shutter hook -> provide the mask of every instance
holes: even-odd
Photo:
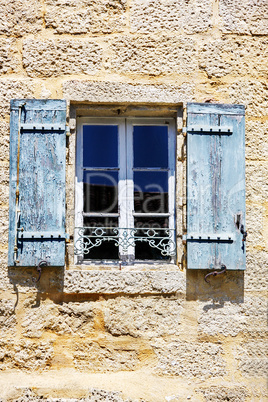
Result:
[[[211,275],[215,276],[223,273],[226,272],[227,268],[226,265],[222,264],[221,265],[221,271],[214,271],[207,274],[204,279],[206,282],[210,284],[210,283],[207,279],[207,277]]]
[[[37,267],[37,271],[39,274],[38,279],[37,279],[33,277],[32,276],[32,280],[34,283],[38,283],[40,280],[42,272],[42,267],[44,267],[48,265],[47,261],[43,260],[41,261],[40,261]]]

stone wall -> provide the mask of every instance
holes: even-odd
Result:
[[[69,400],[129,402],[196,401],[265,401],[268,396],[266,385],[267,363],[267,327],[266,323],[268,246],[268,143],[267,139],[268,111],[267,55],[268,29],[268,12],[266,0],[89,0],[0,0],[0,212],[1,231],[0,246],[0,401],[65,401]],[[112,115],[115,105],[157,107],[174,111],[187,101],[205,102],[238,103],[246,105],[246,142],[247,268],[245,272],[232,272],[211,279],[211,285],[204,283],[205,272],[187,272],[180,258],[178,266],[150,268],[142,266],[120,270],[73,265],[71,244],[65,270],[48,268],[36,287],[31,280],[35,270],[24,268],[7,268],[8,228],[9,143],[9,103],[12,98],[63,98],[69,101],[71,134],[67,157],[67,184],[68,232],[72,231],[75,122],[72,113],[80,102],[80,110],[99,108],[104,103]],[[185,142],[181,133],[181,116],[178,116],[178,170],[185,172]],[[185,177],[181,173],[178,185],[178,226],[183,225]]]

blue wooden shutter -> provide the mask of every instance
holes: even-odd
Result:
[[[187,266],[191,269],[219,269],[223,263],[229,270],[245,270],[246,263],[245,246],[242,233],[245,228],[245,127],[244,106],[240,105],[206,104],[189,103],[187,107],[187,238]]]
[[[44,259],[50,266],[64,266],[65,258],[65,171],[66,137],[66,102],[62,100],[11,100],[10,132],[10,186],[9,253],[8,262],[9,266],[36,266]]]

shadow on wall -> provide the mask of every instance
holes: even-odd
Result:
[[[211,275],[208,279],[210,283],[206,283],[204,277],[212,271],[206,270],[186,270],[186,301],[206,301],[217,300],[218,302],[217,306],[221,307],[221,299],[223,305],[224,301],[228,300],[234,303],[243,303],[244,299],[244,271],[228,271],[222,274],[215,276]],[[214,308],[214,302],[211,308]]]
[[[19,293],[18,286],[24,287],[29,289],[37,290],[36,299],[36,304],[31,307],[39,307],[40,302],[42,294],[63,294],[64,282],[64,267],[45,267],[43,270],[39,281],[36,283],[39,275],[36,268],[8,267],[8,274],[10,282],[13,286],[17,296],[17,299],[13,309],[15,309],[18,303],[19,299]]]

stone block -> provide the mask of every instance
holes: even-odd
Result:
[[[7,221],[2,223],[5,225],[9,224],[8,223],[8,211],[7,209],[9,204],[9,171],[8,166],[0,166],[0,205],[5,208],[0,214],[0,218],[1,220],[1,216],[7,220]],[[1,239],[0,237],[0,241],[1,243]]]
[[[45,22],[47,28],[53,28],[58,34],[75,34],[98,33],[110,33],[123,31],[126,26],[126,16],[127,0],[72,0],[68,1],[64,0],[46,0],[46,7]]]
[[[249,392],[245,387],[241,387],[238,383],[234,388],[234,384],[232,383],[230,387],[224,386],[226,387],[220,386],[212,386],[208,388],[195,390],[198,392],[202,393],[204,396],[206,402],[220,402],[224,401],[237,402],[244,402],[249,394]]]
[[[120,103],[145,103],[149,104],[153,103],[162,104],[176,104],[189,101],[193,98],[194,84],[192,83],[185,83],[180,86],[168,85],[151,85],[133,84],[105,81],[99,82],[79,80],[68,80],[62,83],[63,97],[72,101],[83,101],[105,103],[109,102]]]
[[[244,0],[242,4],[239,0],[219,0],[219,14],[222,20],[222,31],[227,33],[250,34],[256,34],[263,35],[268,34],[268,17],[267,0]]]
[[[39,338],[46,332],[52,332],[58,335],[66,335],[64,334],[83,336],[88,335],[93,328],[94,322],[94,316],[92,303],[88,302],[79,303],[71,302],[60,305],[49,303],[43,303],[37,308],[33,309],[32,307],[35,303],[30,300],[26,302],[25,308],[26,312],[22,322],[23,335],[30,338]]]
[[[168,36],[162,35],[158,37],[146,36],[136,36],[119,36],[115,38],[109,44],[109,49],[110,55],[105,65],[106,68],[115,72],[130,73],[145,75],[154,75],[154,76],[170,74],[192,74],[193,70],[197,70],[198,66],[197,58],[196,41],[192,38],[180,36]]]
[[[2,120],[1,122],[0,120],[0,162],[4,162],[9,163],[9,125],[7,121],[6,120]]]
[[[131,2],[130,11],[130,27],[132,32],[144,32],[148,33],[163,31],[183,31],[189,34],[203,32],[209,29],[212,25],[213,4],[212,0],[204,0],[201,3],[195,0],[190,0],[186,1],[182,0],[135,0]]]
[[[198,331],[200,335],[205,334],[216,336],[220,334],[226,336],[236,336],[240,333],[254,332],[257,326],[259,331],[266,331],[266,299],[259,297],[252,297],[246,296],[244,301],[239,302],[224,301],[224,299],[220,300],[213,300],[213,302],[209,304],[206,302],[199,302],[199,306]]]
[[[102,51],[99,45],[93,41],[83,40],[71,40],[67,39],[55,40],[54,39],[41,41],[39,40],[29,39],[24,42],[23,49],[23,65],[28,75],[32,77],[46,77],[57,76],[67,74],[95,74],[101,67],[102,55]]]
[[[234,351],[236,359],[238,364],[238,368],[243,376],[248,377],[266,377],[268,370],[268,346],[266,340],[256,341],[252,342],[246,342],[238,346],[234,347]]]
[[[6,251],[1,250],[0,253],[0,291],[13,291],[13,286],[10,282],[10,280],[8,274],[7,262],[8,258],[7,253],[7,248]],[[14,304],[15,306],[15,302],[14,300]]]
[[[178,340],[171,342],[159,340],[156,342],[152,343],[152,347],[158,358],[158,365],[155,369],[157,374],[166,375],[174,375],[186,378],[190,378],[192,377],[205,379],[215,377],[220,377],[226,374],[225,368],[226,364],[223,358],[223,349],[219,344],[207,343],[203,343],[183,342]]]
[[[183,308],[181,300],[168,298],[137,298],[131,299],[124,297],[120,297],[115,299],[109,299],[105,305],[104,318],[105,328],[113,335],[117,336],[122,335],[129,335],[135,337],[144,337],[148,338],[165,336],[178,334],[180,330],[180,326],[181,320],[180,316]]]
[[[263,161],[267,160],[268,150],[268,121],[246,121],[246,159],[250,160]]]
[[[220,39],[215,40],[214,38],[202,42],[199,51],[199,68],[207,73],[208,78],[217,77],[215,78],[220,78],[230,74],[237,76],[246,75],[250,75],[256,78],[267,78],[267,68],[266,68],[268,53],[268,38],[246,38],[242,37],[230,38],[228,35]]]
[[[0,117],[9,117],[10,111],[10,100],[12,99],[29,98],[33,98],[33,94],[34,90],[32,81],[28,79],[23,80],[5,79],[0,79],[0,100],[1,98],[0,107]]]
[[[18,341],[10,340],[0,340],[0,369],[15,369],[25,371],[30,371],[43,370],[48,369],[51,364],[51,360],[53,356],[53,350],[52,341],[33,342],[28,340],[26,341],[22,340]]]
[[[0,34],[4,35],[8,35],[22,36],[26,34],[35,34],[41,31],[42,25],[42,2],[38,0],[22,0],[10,1],[0,0]]]
[[[120,341],[111,343],[103,341],[87,341],[78,343],[73,342],[73,361],[76,369],[85,371],[104,372],[112,371],[113,372],[134,370],[139,363],[138,352],[135,348],[135,346],[131,346],[130,342],[125,344],[126,343]]]
[[[180,292],[180,293],[185,291],[185,280],[184,273],[178,270],[174,271],[165,271],[161,272],[153,271],[131,271],[127,272],[119,271],[97,270],[87,271],[80,271],[66,271],[64,279],[64,292],[69,293],[94,293],[113,294],[117,293],[132,294],[142,294],[146,293],[160,294]]]
[[[257,249],[263,249],[268,248],[268,241],[267,236],[268,222],[265,218],[265,214],[268,213],[268,206],[267,201],[265,204],[265,199],[263,196],[263,204],[257,203],[251,203],[247,205],[246,210],[247,215],[246,220],[246,228],[248,235],[246,241],[246,245],[251,248],[253,247]]]
[[[243,81],[237,81],[233,83],[228,87],[229,95],[229,102],[233,103],[242,104],[246,106],[246,117],[253,117],[253,118],[266,116],[268,113],[268,83],[264,80],[261,79],[256,81],[249,80]]]
[[[10,299],[4,299],[0,300],[0,335],[1,339],[8,336],[8,337],[13,336],[15,335],[17,321],[15,313],[15,307],[16,297],[14,297],[14,300]]]
[[[255,161],[248,161],[246,164],[246,196],[247,200],[252,202],[257,203],[261,206],[267,200],[268,188],[268,165],[267,161],[253,162]]]
[[[14,39],[5,39],[1,38],[0,41],[0,74],[2,75],[8,73],[13,73],[17,71],[17,68],[19,63],[18,56],[18,52],[16,48],[16,40]]]
[[[246,291],[266,291],[268,288],[268,276],[265,271],[265,269],[268,265],[268,252],[264,250],[261,251],[253,252],[247,254],[247,268],[245,274],[245,282],[244,287]]]

